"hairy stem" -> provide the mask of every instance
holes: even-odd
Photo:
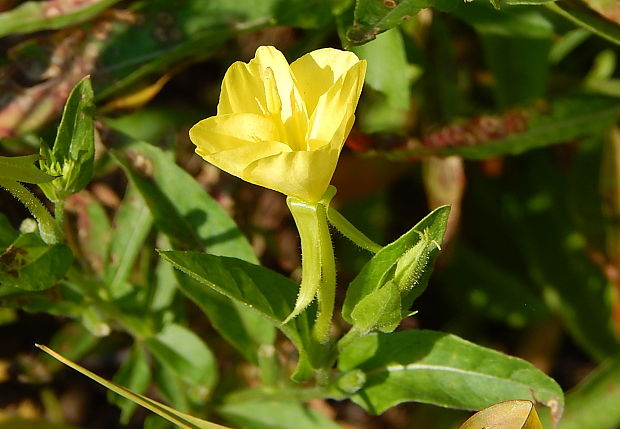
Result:
[[[328,206],[327,213],[328,222],[341,232],[347,238],[357,245],[371,252],[376,253],[383,248],[382,246],[374,242],[352,224],[341,214],[335,209]]]
[[[47,244],[54,244],[60,242],[62,237],[54,219],[38,198],[34,195],[24,186],[16,181],[0,179],[0,187],[4,188],[8,191],[24,205],[38,222],[41,237]]]

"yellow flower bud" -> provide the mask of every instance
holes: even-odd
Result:
[[[255,57],[249,63],[235,62],[228,70],[224,78],[216,116],[202,120],[190,129],[190,138],[196,146],[196,152],[208,162],[244,180],[308,202],[318,202],[329,186],[341,149],[354,121],[354,112],[361,92],[367,63],[350,52],[327,48],[310,52],[289,65],[280,51],[271,46],[258,47]]]

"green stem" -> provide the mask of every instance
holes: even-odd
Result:
[[[327,217],[330,223],[346,237],[357,245],[371,252],[376,253],[383,248],[382,246],[374,242],[353,225],[341,214],[335,209],[331,207],[328,207],[327,212]]]
[[[326,367],[322,367],[322,368],[317,369],[316,374],[315,372],[317,387],[320,388],[325,388],[330,385],[331,381],[331,368]]]
[[[362,332],[354,328],[352,328],[339,340],[337,344],[337,348],[339,353],[343,351],[347,346],[363,336]]]
[[[227,403],[238,403],[260,401],[270,400],[289,401],[293,400],[301,402],[307,402],[314,399],[322,399],[329,398],[341,400],[346,398],[342,394],[329,386],[302,388],[292,388],[279,386],[278,388],[268,387],[261,386],[261,387],[237,391],[228,395],[225,399]]]
[[[579,3],[575,2],[562,2],[562,7],[554,3],[545,3],[545,6],[554,12],[562,16],[566,19],[581,27],[586,29],[599,36],[617,45],[620,45],[620,31],[617,25],[604,18],[595,12]]]
[[[16,181],[0,179],[0,187],[4,188],[8,191],[24,205],[38,222],[41,238],[48,244],[54,244],[61,242],[61,234],[57,227],[54,219],[38,198],[31,193],[26,187]]]
[[[261,344],[258,350],[258,365],[260,372],[261,385],[270,388],[276,388],[280,379],[281,370],[275,348],[272,344]]]
[[[57,200],[59,201],[54,201],[54,218],[55,216],[57,226],[60,231],[63,231],[64,217],[64,200]]]

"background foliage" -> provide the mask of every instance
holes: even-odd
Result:
[[[473,0],[362,0],[166,1],[70,0],[24,1],[0,1],[0,186],[16,195],[0,190],[0,428],[50,428],[170,427],[164,420],[137,409],[136,404],[106,393],[34,349],[34,342],[45,344],[120,385],[170,404],[178,410],[239,428],[456,428],[469,414],[428,404],[472,410],[520,395],[548,405],[563,393],[535,367],[554,378],[566,393],[565,413],[559,428],[612,429],[620,426],[620,152],[620,77],[617,65],[620,41],[620,8],[615,0]],[[321,46],[345,47],[368,61],[368,72],[354,130],[348,140],[334,179],[338,210],[385,247],[369,264],[370,255],[335,236],[343,320],[336,320],[336,330],[343,334],[350,324],[361,333],[399,327],[397,333],[371,333],[343,350],[337,365],[340,376],[328,393],[296,388],[289,376],[302,381],[327,355],[309,333],[313,308],[278,333],[273,326],[285,319],[295,301],[299,263],[299,241],[282,196],[238,181],[195,157],[186,130],[198,120],[214,114],[222,75],[233,61],[250,59],[259,44],[280,47],[290,60]],[[364,306],[386,301],[387,288],[374,288],[392,270],[394,258],[416,243],[425,227],[443,243],[431,279],[429,265],[421,288],[399,298],[392,312],[377,320]],[[46,225],[26,219],[45,210],[35,196],[56,214]],[[502,358],[491,348],[516,356],[495,367],[480,363]],[[428,211],[451,204],[450,217],[440,208],[418,224]],[[401,320],[415,298],[416,314]],[[540,407],[542,421],[551,428],[549,413]]]

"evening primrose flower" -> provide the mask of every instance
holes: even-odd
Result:
[[[318,202],[329,186],[341,149],[354,121],[354,113],[364,81],[366,62],[350,52],[327,48],[310,52],[289,65],[280,51],[270,46],[258,47],[255,57],[248,63],[236,62],[228,70],[224,78],[216,116],[202,120],[190,129],[190,138],[196,146],[196,152],[208,162],[244,180],[310,203]]]

